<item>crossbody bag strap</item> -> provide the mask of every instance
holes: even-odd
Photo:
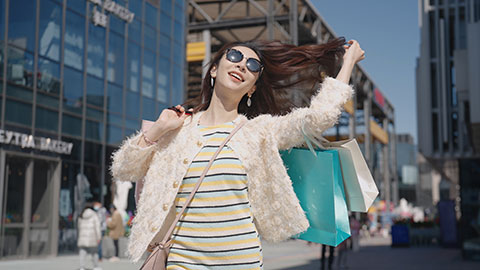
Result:
[[[194,195],[198,190],[209,169],[213,163],[215,159],[226,144],[233,136],[247,121],[242,121],[244,122],[239,123],[235,128],[229,135],[222,143],[214,154],[211,158],[209,162],[203,171],[195,187],[191,192],[189,196],[179,213],[177,214],[175,219],[171,225],[169,229],[165,235],[163,240],[160,245],[162,247],[166,247],[171,245],[171,241],[170,238],[177,223],[180,219],[186,209],[193,199]]]

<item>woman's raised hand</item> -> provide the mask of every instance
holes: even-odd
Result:
[[[364,59],[365,59],[365,54],[364,50],[362,50],[359,44],[356,40],[350,40],[346,43],[351,45],[344,45],[344,47],[346,51],[343,57],[344,61],[344,62],[351,61],[355,64]]]
[[[175,106],[175,107],[178,111],[171,109],[164,109],[158,118],[156,122],[160,124],[167,130],[173,130],[178,128],[182,126],[185,120],[189,115],[188,113],[185,113],[185,109],[180,105]]]

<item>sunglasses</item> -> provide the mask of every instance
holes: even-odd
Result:
[[[237,63],[243,60],[244,56],[243,53],[235,49],[229,48],[226,53],[226,57],[230,62]],[[261,71],[263,68],[263,66],[260,61],[254,58],[248,58],[246,62],[247,69],[251,71],[256,73]]]

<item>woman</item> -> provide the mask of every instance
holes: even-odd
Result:
[[[87,254],[90,254],[92,257],[92,262],[95,270],[102,270],[98,265],[98,246],[100,242],[101,238],[101,233],[100,222],[96,213],[92,208],[92,204],[87,204],[78,219],[78,234],[77,245],[79,249],[80,259],[80,269],[83,270],[85,269],[86,259]]]
[[[145,133],[141,132],[124,141],[119,150],[113,154],[112,173],[115,179],[129,181],[144,179],[142,192],[132,230],[128,250],[129,256],[137,262],[149,245],[160,241],[188,195],[213,152],[234,127],[244,121],[248,121],[230,140],[216,159],[187,210],[180,220],[173,235],[173,244],[168,258],[167,269],[262,269],[262,251],[259,238],[274,242],[284,240],[307,229],[309,224],[294,192],[291,183],[278,151],[302,144],[303,140],[302,127],[314,134],[319,134],[334,125],[340,115],[342,106],[353,95],[353,89],[348,84],[353,66],[365,57],[358,43],[352,39],[346,46],[343,37],[322,45],[292,46],[273,41],[258,41],[228,44],[222,47],[213,59],[204,79],[198,106],[187,112],[180,104],[172,110],[164,110],[151,128]],[[296,109],[280,117],[273,93],[302,83],[313,82],[322,82],[309,107]],[[336,64],[343,55],[343,64],[336,78],[322,78],[322,72],[335,73]]]
[[[119,239],[124,236],[125,232],[122,215],[121,214],[116,208],[113,204],[110,206],[110,210],[111,216],[107,221],[107,227],[109,230],[108,236],[113,240],[115,252],[113,257],[110,258],[110,261],[118,261],[119,259]]]

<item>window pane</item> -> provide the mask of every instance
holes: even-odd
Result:
[[[87,104],[96,105],[94,106],[102,107],[103,109],[104,89],[103,84],[103,80],[101,80],[95,77],[88,75],[87,78],[87,99]]]
[[[6,92],[7,96],[15,97],[24,101],[27,101],[32,102],[33,100],[33,93],[32,89],[27,88],[20,86],[19,86],[12,84],[8,83],[10,84],[7,84],[7,90]]]
[[[94,119],[100,122],[103,122],[103,112],[104,111],[100,110],[94,108],[88,107],[85,109],[87,110],[86,115],[89,118]]]
[[[129,91],[127,91],[126,102],[126,116],[130,118],[137,119],[138,119],[140,110],[139,105],[139,95],[140,94]]]
[[[172,103],[174,104],[178,104],[183,103],[183,74],[182,70],[179,66],[175,65],[174,66],[173,78],[172,85],[172,92],[173,98]]]
[[[123,77],[124,57],[124,38],[121,36],[110,31],[109,42],[109,49],[108,56],[107,79],[111,82],[115,82],[123,86]]]
[[[139,91],[139,82],[140,60],[140,47],[137,45],[131,42],[129,42],[128,47],[128,52],[127,75],[127,85],[132,91],[137,92]]]
[[[168,58],[170,57],[171,40],[169,37],[162,35],[160,35],[160,42],[159,47],[160,51],[160,55],[165,57]]]
[[[142,84],[142,95],[151,98],[155,97],[154,96],[154,87],[155,83],[154,79],[155,67],[155,59],[156,55],[152,52],[148,50],[144,50],[144,58],[142,72],[143,81]]]
[[[171,20],[172,20],[170,16],[162,12],[161,14],[160,23],[160,29],[161,33],[166,34],[164,35],[170,36],[171,32],[171,24],[172,26]]]
[[[58,62],[50,60],[46,58],[40,57],[39,56],[38,61],[37,89],[40,91],[47,92],[54,95],[59,95],[60,89],[60,79],[59,81],[60,73],[60,65]]]
[[[146,119],[150,120],[155,121],[157,118],[155,114],[155,103],[154,99],[150,98],[143,97],[142,102],[142,119]]]
[[[175,41],[173,48],[173,59],[174,63],[178,64],[179,65],[183,65],[184,57],[184,47],[176,42]]]
[[[72,9],[84,15],[85,14],[86,4],[85,0],[67,0],[67,7]]]
[[[173,13],[172,12],[172,5],[171,0],[161,0],[161,10],[166,13],[169,14]]]
[[[22,103],[24,102],[19,102],[7,99],[5,113],[5,117],[6,121],[8,121],[12,122],[29,126],[32,124],[32,104]]]
[[[175,20],[181,23],[182,24],[184,23],[185,17],[183,7],[178,5],[175,5],[174,8]]]
[[[165,103],[168,103],[168,94],[170,86],[170,63],[167,59],[163,58],[160,58],[158,74],[157,83],[158,81],[157,96],[157,101]]]
[[[42,104],[43,106],[47,106],[58,110],[59,104],[59,100],[58,96],[53,96],[48,94],[40,93],[42,92],[37,92],[37,102],[38,104]]]
[[[60,62],[60,48],[62,16],[62,6],[52,1],[46,0],[48,1],[42,1],[40,7],[39,39],[39,54],[41,55]]]
[[[117,113],[121,114],[123,111],[123,93],[122,88],[116,85],[108,83],[107,105],[108,111]]]
[[[16,0],[14,1],[10,1],[9,12],[9,20],[8,39],[9,43],[14,44],[19,47],[28,49],[30,51],[35,51],[35,26],[36,8],[36,4],[30,0]]]
[[[5,0],[0,0],[0,45],[3,46],[4,37],[5,23]],[[3,63],[3,59],[0,59],[2,63]],[[1,76],[3,76],[4,75],[0,75]],[[2,53],[3,55],[3,52]]]
[[[66,15],[65,44],[65,55],[64,53],[65,61],[65,65],[76,68],[83,71],[83,58],[84,38],[85,30],[84,25],[86,19],[68,10]]]
[[[55,111],[42,108],[37,106],[36,111],[35,127],[45,129],[56,133],[58,129],[58,111]]]
[[[122,131],[121,127],[114,126],[110,125],[108,125],[107,128],[107,143],[110,144],[119,144],[122,142],[123,138]]]
[[[157,13],[158,9],[149,3],[147,1],[145,4],[145,14],[146,18],[145,19],[145,23],[151,26],[155,27],[157,20]]]
[[[81,136],[82,122],[81,118],[80,117],[72,116],[67,114],[63,114],[62,121],[62,133],[68,134],[70,135]]]
[[[85,134],[86,138],[98,141],[101,141],[103,138],[103,124],[99,122],[88,120],[86,120],[86,127]]]
[[[90,163],[99,164],[101,159],[102,153],[102,149],[101,144],[94,143],[90,142],[85,142],[85,161]],[[93,179],[89,178],[89,180],[91,183]],[[100,179],[98,179],[98,182],[100,182]]]
[[[129,1],[128,5],[128,9],[135,14],[135,18],[141,20],[142,18],[142,0],[138,0],[136,1]]]
[[[118,114],[112,113],[108,113],[107,116],[107,123],[110,124],[115,124],[121,126],[123,126],[123,123],[122,116]]]
[[[183,41],[184,32],[184,28],[179,22],[175,21],[174,24],[174,39],[179,42],[182,43]]]
[[[73,69],[65,67],[64,70],[64,85],[63,83],[64,88],[63,92],[64,96],[64,109],[69,111],[74,112],[81,114],[82,113],[83,95],[83,74]]]
[[[126,129],[131,129],[135,130],[139,128],[140,125],[138,119],[126,119],[125,121],[125,125]]]
[[[147,25],[144,29],[144,45],[145,47],[154,51],[156,50],[156,30],[148,26]]]
[[[99,77],[103,77],[104,68],[105,32],[105,28],[92,25],[94,24],[89,24],[89,29],[88,44],[87,51],[88,49],[87,69],[87,73]]]
[[[120,19],[115,16],[110,15],[109,17],[110,29],[122,35],[124,35],[125,27],[125,21]]]
[[[136,18],[137,18],[137,14],[136,13],[135,18],[131,23],[128,24],[129,29],[128,34],[130,40],[135,40],[133,41],[140,42],[141,40],[141,24]]]
[[[13,83],[26,86],[33,88],[33,54],[17,48],[10,46],[8,48],[7,78],[8,80]]]

